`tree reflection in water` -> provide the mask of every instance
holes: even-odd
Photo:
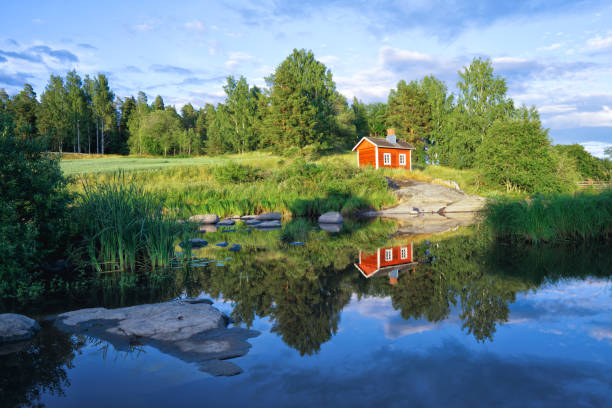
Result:
[[[78,349],[84,345],[83,340],[72,336],[55,329],[48,324],[43,323],[42,331],[30,342],[22,344],[21,350],[0,355],[0,406],[7,407],[25,406],[30,407],[42,407],[40,399],[43,394],[64,395],[64,390],[70,386],[67,371],[72,368],[72,362]]]

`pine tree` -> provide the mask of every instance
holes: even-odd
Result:
[[[31,85],[26,83],[23,90],[21,92],[14,96],[9,105],[9,109],[12,110],[15,133],[16,137],[27,138],[33,138],[38,134],[37,123],[37,119],[39,104],[34,91]]]

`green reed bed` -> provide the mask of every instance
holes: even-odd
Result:
[[[155,268],[168,266],[174,257],[174,242],[188,231],[190,226],[180,224],[163,210],[163,202],[124,175],[118,174],[113,181],[102,183],[85,183],[81,194],[75,205],[75,220],[86,248],[87,258],[93,268],[99,272],[108,271],[121,271],[154,270]]]
[[[547,242],[584,240],[602,238],[610,238],[612,234],[612,189],[599,193],[585,192],[573,194],[541,195],[536,196],[529,200],[499,200],[489,203],[485,211],[486,217],[486,223],[496,237],[506,239],[526,241],[536,243],[542,241]]]

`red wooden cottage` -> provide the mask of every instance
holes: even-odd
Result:
[[[377,169],[382,167],[411,169],[411,153],[414,147],[407,143],[396,139],[394,129],[387,129],[387,138],[369,137],[363,137],[351,151],[357,151],[358,168],[367,165],[371,165]]]
[[[399,271],[412,268],[419,263],[413,260],[413,243],[406,243],[408,244],[393,247],[379,248],[373,253],[365,253],[360,250],[359,257],[359,263],[354,265],[362,273],[364,277],[369,278],[376,276],[389,276],[389,280],[392,285],[396,284],[398,280]]]

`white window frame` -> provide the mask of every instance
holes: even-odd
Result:
[[[401,165],[405,166],[406,164],[406,154],[399,154],[399,165]]]
[[[385,252],[385,261],[388,262],[393,260],[393,250],[391,249],[386,249]]]
[[[408,257],[408,248],[406,247],[402,247],[401,250],[401,255],[400,253],[401,259],[407,259]]]
[[[391,153],[383,153],[383,165],[391,165]]]

